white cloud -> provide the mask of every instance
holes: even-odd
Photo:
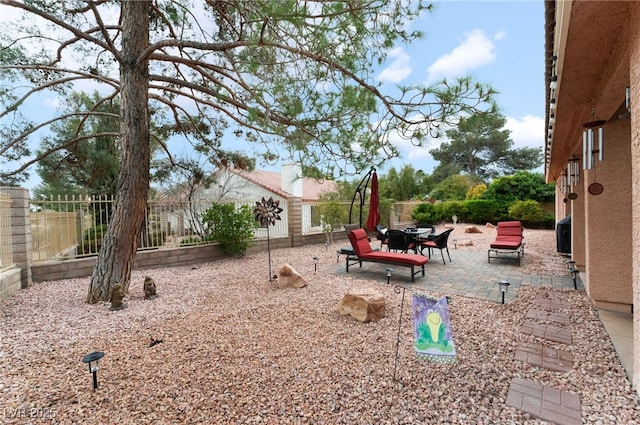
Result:
[[[495,61],[494,44],[481,30],[475,29],[470,32],[465,34],[465,39],[456,47],[451,52],[444,55],[439,58],[427,69],[428,73],[428,82],[432,82],[442,78],[447,78],[466,75],[472,70]],[[495,36],[497,40],[501,37],[501,33]]]
[[[388,57],[394,61],[391,64],[381,72],[377,78],[380,82],[387,83],[398,83],[411,74],[412,70],[409,64],[410,56],[406,54],[402,48],[394,48],[389,52]]]
[[[544,138],[544,128],[545,122],[542,117],[531,115],[526,115],[520,119],[511,117],[507,117],[505,127],[511,131],[511,138],[514,143],[513,148],[534,147],[539,147],[543,146]]]

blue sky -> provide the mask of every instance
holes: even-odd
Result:
[[[387,62],[380,67],[377,78],[384,83],[381,91],[392,90],[398,84],[427,83],[443,77],[451,78],[458,76],[470,75],[481,82],[491,84],[499,93],[496,98],[503,115],[507,117],[507,127],[511,132],[514,147],[543,147],[544,132],[544,5],[542,0],[486,1],[463,1],[443,0],[434,2],[435,10],[410,24],[410,28],[424,31],[424,38],[413,43],[409,46],[396,46],[390,54]],[[407,142],[400,146],[401,157],[387,162],[378,172],[384,175],[392,165],[398,170],[407,164],[430,174],[436,164],[428,153],[428,149],[438,146],[433,141],[424,148],[413,147]],[[34,167],[30,167],[32,178],[24,186],[32,188],[39,183]],[[52,107],[56,104],[55,99],[48,99],[44,106]],[[43,104],[34,109],[41,111]]]
[[[507,118],[506,126],[511,132],[514,147],[542,147],[544,138],[544,1],[458,1],[446,0],[436,2],[434,12],[413,23],[412,28],[423,30],[425,37],[409,46],[398,46],[379,74],[379,78],[389,84],[433,81],[438,78],[470,75],[481,82],[491,84],[499,93],[496,98],[502,114]],[[406,145],[401,151],[402,157],[393,160],[379,172],[383,174],[392,166],[399,170],[407,163],[430,174],[436,164],[428,153],[428,149],[438,146],[433,142],[425,148],[416,148]]]

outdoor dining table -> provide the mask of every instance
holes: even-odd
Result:
[[[416,252],[418,249],[422,254],[422,247],[421,243],[431,239],[431,238],[436,235],[432,233],[430,228],[406,228],[402,231],[415,243],[416,248]]]

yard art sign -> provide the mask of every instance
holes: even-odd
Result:
[[[441,363],[456,363],[456,354],[450,320],[450,315],[447,298],[443,297],[439,299],[418,293],[414,293],[413,298],[414,342],[415,351],[418,357]]]

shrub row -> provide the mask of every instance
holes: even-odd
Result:
[[[412,218],[417,223],[428,223],[433,224],[448,221],[452,221],[455,216],[459,222],[465,222],[479,224],[484,224],[488,222],[494,223],[507,220],[520,220],[525,226],[532,227],[553,228],[556,218],[551,214],[545,214],[541,203],[533,200],[517,201],[505,206],[493,200],[475,199],[463,201],[450,201],[439,203],[422,203],[415,208],[412,213]]]

